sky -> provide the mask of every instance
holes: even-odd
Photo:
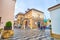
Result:
[[[45,17],[46,19],[50,18],[50,14],[48,10],[48,8],[57,4],[57,1],[55,0],[16,0],[15,9],[15,11],[14,16],[15,16],[20,12],[25,13],[25,12],[29,7],[29,9],[34,8],[43,12],[44,12]]]

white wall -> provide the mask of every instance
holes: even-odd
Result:
[[[1,8],[2,12],[1,14],[2,20],[1,28],[2,27],[4,27],[6,22],[9,21],[11,21],[13,24],[14,18],[14,13],[15,5],[15,1],[11,0],[3,0],[1,1],[2,3],[1,7],[2,5],[2,10]]]
[[[51,19],[52,23],[51,21],[52,27],[52,33],[59,34],[60,34],[60,8],[56,9],[52,11],[51,11],[50,15],[51,13]]]

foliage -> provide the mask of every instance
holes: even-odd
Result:
[[[5,26],[7,27],[11,27],[12,26],[12,22],[11,21],[7,21],[9,22],[6,22]]]

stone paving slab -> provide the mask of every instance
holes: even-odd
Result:
[[[47,30],[44,32],[37,29],[35,30],[36,29],[32,30],[24,30],[18,29],[14,29],[14,33],[15,32],[13,37],[12,37],[7,40],[49,40],[50,37],[49,30]],[[3,40],[2,38],[1,40]],[[47,37],[48,37],[48,38],[47,39]]]

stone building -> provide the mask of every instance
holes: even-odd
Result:
[[[29,9],[25,12],[27,13],[18,13],[16,16],[18,24],[22,25],[22,28],[26,29],[27,28],[33,29],[37,28],[41,25],[43,25],[44,15],[44,13],[43,12],[33,8],[31,9]]]
[[[7,21],[11,21],[12,23],[13,24],[14,18],[14,14],[15,4],[16,0],[0,0],[0,28],[4,28],[5,24]],[[12,25],[12,26],[13,26],[13,25]]]

